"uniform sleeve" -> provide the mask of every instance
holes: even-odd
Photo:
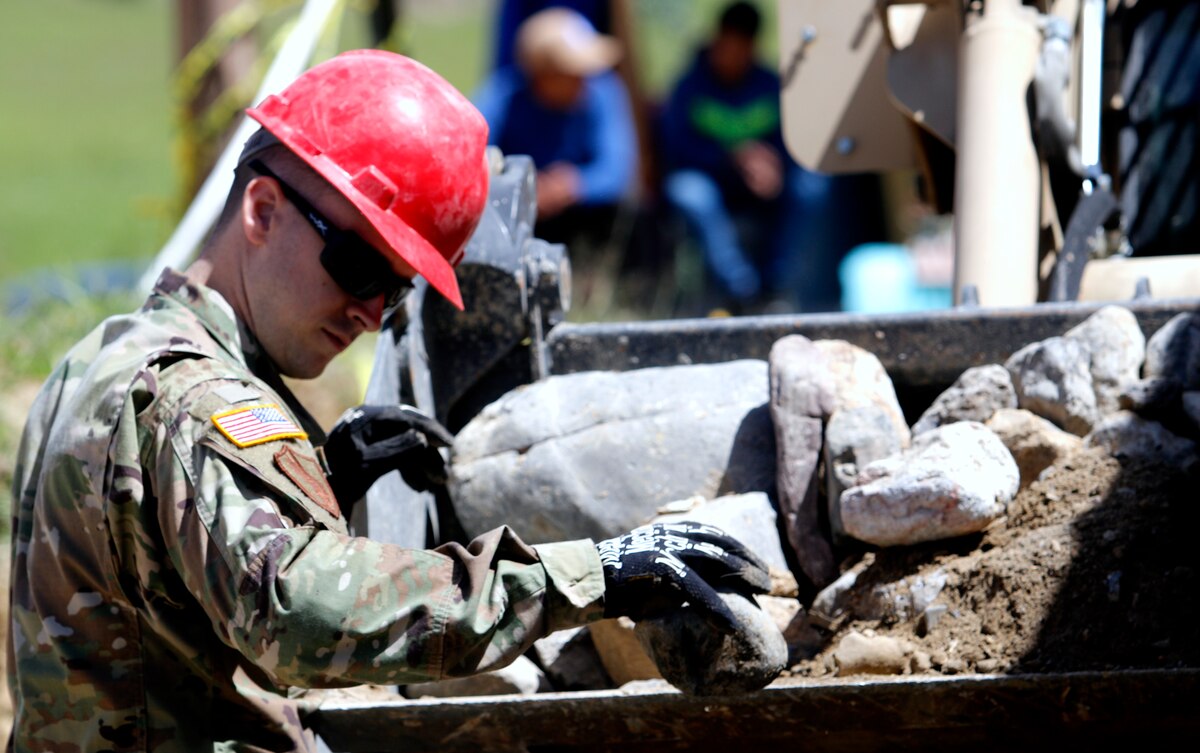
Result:
[[[508,527],[490,531],[464,547],[453,544],[429,551],[407,549],[345,534],[344,524],[322,499],[324,479],[283,472],[276,460],[294,455],[314,462],[311,445],[298,437],[273,440],[242,448],[225,441],[200,418],[214,408],[201,400],[171,421],[160,421],[155,487],[160,499],[159,520],[173,563],[221,638],[283,684],[315,687],[359,683],[400,684],[468,674],[504,666],[545,633],[598,619],[602,610],[603,576],[594,546],[589,540],[528,547]]]

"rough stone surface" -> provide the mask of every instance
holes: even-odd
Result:
[[[844,636],[839,642],[833,653],[838,675],[868,674],[896,675],[905,673],[909,666],[909,648],[900,640],[892,637],[878,635],[868,636],[856,631],[852,631]]]
[[[846,535],[840,512],[840,498],[843,491],[854,484],[859,471],[868,464],[889,456],[909,445],[911,434],[890,378],[877,358],[862,348],[843,341],[827,340],[814,343],[827,359],[834,385],[834,399],[825,430],[824,458],[826,471],[826,493],[830,526],[835,542]]]
[[[862,541],[880,546],[904,545],[956,536],[981,530],[1002,514],[1019,487],[1019,472],[1013,457],[995,434],[978,422],[960,422],[947,425],[918,436],[907,451],[867,466],[859,476],[860,485],[847,490],[841,500],[843,521],[849,534]]]
[[[585,626],[552,633],[534,642],[532,649],[538,662],[556,690],[571,691],[610,688],[612,683],[594,646],[590,632]]]
[[[740,694],[760,689],[777,677],[787,664],[788,650],[783,635],[771,618],[751,600],[734,593],[722,593],[721,598],[734,614],[738,628],[731,634],[720,633],[703,617],[691,609],[683,609],[664,617],[638,622],[636,633],[656,663],[664,678],[685,694],[707,696]]]
[[[1017,407],[1017,397],[1008,371],[1001,365],[992,364],[971,368],[964,372],[949,389],[942,393],[922,415],[911,429],[914,435],[920,434],[946,424],[967,420],[985,422],[998,410]]]
[[[1131,412],[1121,411],[1106,419],[1084,439],[1085,446],[1101,448],[1119,460],[1138,459],[1157,460],[1171,466],[1185,468],[1197,461],[1197,445],[1192,441],[1174,434],[1160,423],[1147,420]]]
[[[759,491],[744,494],[724,496],[710,501],[702,501],[686,511],[659,515],[654,521],[666,523],[688,520],[715,526],[723,530],[746,546],[773,570],[786,571],[788,566],[781,544],[776,511],[767,494]]]
[[[1118,398],[1124,386],[1137,380],[1145,356],[1146,340],[1134,314],[1124,307],[1111,305],[1103,307],[1066,333],[1065,337],[1081,343],[1089,355],[1088,365],[1097,408],[1101,417],[1119,411]]]
[[[1194,437],[1200,436],[1200,391],[1189,391],[1182,394],[1181,402],[1184,415],[1189,425],[1188,435]]]
[[[1177,315],[1152,335],[1147,344],[1143,376],[1148,378],[1162,377],[1174,380],[1190,390],[1200,388],[1200,313],[1182,313]]]
[[[1154,417],[1178,411],[1180,398],[1183,392],[1182,384],[1174,379],[1162,377],[1153,377],[1126,384],[1118,398],[1118,404],[1120,409],[1133,411],[1145,417]]]
[[[513,694],[530,695],[549,688],[549,681],[539,668],[529,659],[520,655],[509,665],[501,669],[476,675],[433,682],[408,685],[405,689],[405,695],[410,698],[432,697],[445,698],[468,696],[503,695]]]
[[[1106,306],[1063,335],[1028,345],[1011,356],[1005,365],[1012,377],[1019,406],[1051,420],[1073,434],[1083,436],[1104,417],[1120,409],[1120,396],[1127,386],[1138,379],[1140,367],[1146,354],[1146,341],[1134,315],[1121,306]]]
[[[800,335],[791,335],[774,342],[769,357],[770,411],[775,433],[778,472],[777,487],[787,540],[804,575],[820,587],[837,575],[830,542],[820,527],[818,466],[822,444],[824,418],[831,412],[834,404],[834,387],[832,371],[823,352],[811,341]]]
[[[617,685],[623,686],[628,682],[663,678],[659,669],[636,635],[634,622],[625,616],[591,623],[588,628],[596,650],[607,673]]]
[[[744,360],[720,364],[653,368],[620,373],[590,372],[553,377],[512,391],[485,408],[457,435],[450,470],[450,492],[464,529],[471,536],[514,521],[522,538],[531,543],[588,537],[599,539],[618,535],[650,520],[662,504],[698,495],[709,499],[729,493],[773,490],[775,482],[774,430],[767,407],[767,363]]]
[[[763,595],[755,595],[755,600],[779,630],[782,634],[802,610],[802,605],[798,599]]]
[[[1023,409],[1004,409],[996,412],[986,424],[1000,439],[1014,457],[1020,474],[1020,484],[1022,488],[1036,480],[1043,470],[1059,462],[1082,446],[1083,439],[1062,430],[1047,420]]]
[[[819,592],[813,600],[808,613],[810,622],[818,627],[829,629],[839,624],[849,612],[851,606],[847,600],[860,575],[867,569],[874,559],[874,555],[868,552],[860,561],[840,575],[835,581]]]
[[[1081,436],[1087,433],[1100,417],[1088,367],[1088,354],[1084,345],[1075,340],[1062,337],[1053,337],[1020,349],[1009,358],[1005,365],[1011,376],[1020,407],[1051,420],[1071,433]]]

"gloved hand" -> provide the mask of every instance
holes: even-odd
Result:
[[[642,527],[622,536],[600,542],[597,546],[605,580],[605,617],[628,616],[635,620],[659,615],[687,603],[707,616],[721,631],[730,632],[735,629],[735,617],[716,594],[715,586],[740,592],[747,596],[770,591],[768,568],[742,544],[714,526],[688,522],[672,524],[654,524]]]
[[[444,460],[436,448],[451,446],[454,436],[434,419],[407,405],[363,405],[345,412],[330,432],[324,450],[329,471],[329,482],[342,508],[347,509],[363,496],[377,478],[392,470],[399,470],[406,484],[417,491],[425,491],[437,484],[446,484],[446,472]]]

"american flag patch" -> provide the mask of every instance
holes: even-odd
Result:
[[[280,409],[277,404],[255,404],[221,412],[212,416],[212,421],[223,434],[240,448],[247,447],[275,440],[287,438],[307,438],[307,434],[299,429]]]

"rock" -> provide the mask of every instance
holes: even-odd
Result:
[[[530,659],[519,655],[511,664],[498,670],[465,677],[407,685],[404,694],[409,698],[431,697],[438,698],[513,694],[528,695],[536,693],[541,689],[549,687],[549,682],[541,670]]]
[[[774,427],[777,458],[777,487],[787,540],[803,574],[820,588],[837,576],[831,544],[819,524],[818,466],[822,444],[824,419],[832,409],[834,398],[833,376],[823,352],[804,336],[790,335],[773,343],[769,357],[770,412]]]
[[[1144,419],[1136,414],[1126,411],[1121,411],[1106,419],[1084,439],[1085,446],[1103,449],[1117,459],[1142,459],[1155,460],[1167,466],[1186,468],[1197,461],[1197,444],[1172,433],[1160,423]]]
[[[782,634],[802,610],[802,606],[798,599],[778,597],[766,595],[755,595],[755,600],[764,613],[769,617]]]
[[[833,653],[838,675],[867,674],[894,675],[904,674],[909,665],[909,650],[900,640],[886,636],[867,636],[857,631],[851,631],[840,640]]]
[[[850,596],[858,578],[874,563],[875,557],[873,553],[868,552],[860,561],[840,575],[836,580],[816,595],[809,609],[809,619],[811,623],[825,629],[835,629],[851,612]]]
[[[1193,436],[1200,436],[1200,391],[1189,391],[1182,394],[1181,401],[1184,415],[1190,425],[1191,430],[1189,433]]]
[[[1011,377],[1005,368],[997,364],[969,368],[958,378],[952,386],[936,398],[932,405],[925,411],[912,428],[912,434],[917,435],[946,424],[964,420],[986,422],[997,410],[1017,408],[1017,399]]]
[[[1126,384],[1118,397],[1118,404],[1120,409],[1133,411],[1145,417],[1154,419],[1158,416],[1178,411],[1180,406],[1179,402],[1183,392],[1182,384],[1174,379],[1163,377],[1151,377]]]
[[[1160,377],[1170,379],[1182,385],[1185,390],[1200,389],[1200,313],[1182,313],[1175,316],[1149,338],[1147,344],[1143,376],[1147,378]]]
[[[617,685],[622,686],[631,681],[661,679],[662,674],[634,632],[634,622],[625,616],[591,623],[588,628],[596,651],[607,673]]]
[[[1047,420],[1021,409],[1003,409],[996,412],[986,424],[1000,439],[1013,456],[1019,470],[1021,489],[1036,480],[1043,470],[1055,464],[1083,445],[1083,439],[1062,430]]]
[[[1083,436],[1103,417],[1120,409],[1119,396],[1125,387],[1138,379],[1138,372],[1146,351],[1146,342],[1135,317],[1129,310],[1119,306],[1105,306],[1063,335],[1028,345],[1011,356],[1005,365],[1011,375],[1017,394],[1019,406],[1051,420],[1073,434]]]
[[[1012,456],[995,434],[978,422],[958,422],[918,435],[909,449],[897,455],[868,465],[859,476],[859,485],[846,490],[841,499],[843,521],[849,534],[862,541],[879,546],[907,545],[980,531],[1004,512],[1019,487],[1019,471]]]
[[[890,622],[903,622],[919,617],[928,610],[940,594],[947,581],[947,574],[939,568],[924,575],[915,575],[876,586],[858,600],[853,608],[855,617],[860,619],[883,620]]]
[[[844,490],[855,484],[860,469],[873,462],[891,456],[907,446],[907,439],[897,434],[887,410],[877,405],[868,404],[834,411],[826,426],[823,456],[827,485],[830,524],[834,542],[845,536],[838,500]]]
[[[728,695],[750,692],[764,687],[777,677],[787,664],[788,650],[782,634],[770,617],[751,600],[735,593],[720,593],[721,598],[733,613],[737,622],[737,629],[731,634],[720,633],[702,616],[693,609],[682,609],[664,617],[638,622],[636,633],[656,663],[664,678],[685,694],[705,696]]]
[[[894,386],[879,360],[867,351],[844,341],[825,340],[814,343],[825,356],[834,384],[834,401],[825,429],[823,458],[826,470],[826,494],[830,526],[835,542],[845,534],[839,503],[842,492],[854,484],[859,471],[868,464],[889,456],[909,445],[911,434],[895,393]]]
[[[469,536],[519,521],[519,532],[528,543],[616,536],[648,521],[664,503],[699,495],[708,498],[747,491],[771,491],[775,483],[774,429],[767,408],[767,371],[763,361],[743,360],[723,364],[651,368],[620,373],[592,372],[556,376],[513,390],[485,408],[457,434],[448,485],[459,518]]]
[[[572,691],[610,688],[612,683],[594,646],[590,632],[585,626],[552,633],[534,642],[532,649],[546,675],[557,690]]]
[[[885,410],[897,435],[903,438],[905,446],[910,436],[908,425],[897,399],[891,380],[876,356],[857,346],[841,340],[821,340],[814,343],[825,356],[831,370],[835,392],[833,410],[851,408],[869,404],[877,405]]]
[[[1106,416],[1119,410],[1118,398],[1124,386],[1137,380],[1145,356],[1146,340],[1135,315],[1123,306],[1110,305],[1102,308],[1066,333],[1065,337],[1081,343],[1089,355],[1088,365],[1099,416]]]
[[[716,526],[742,543],[771,568],[778,571],[787,571],[788,567],[780,540],[776,511],[767,494],[759,491],[744,494],[726,496],[702,503],[685,512],[662,514],[655,518],[654,522],[672,523],[686,520]]]
[[[1089,358],[1085,346],[1076,341],[1062,337],[1054,337],[1028,345],[1012,355],[1004,365],[1011,375],[1019,407],[1051,420],[1071,433],[1081,436],[1087,433],[1100,416],[1088,368]]]

